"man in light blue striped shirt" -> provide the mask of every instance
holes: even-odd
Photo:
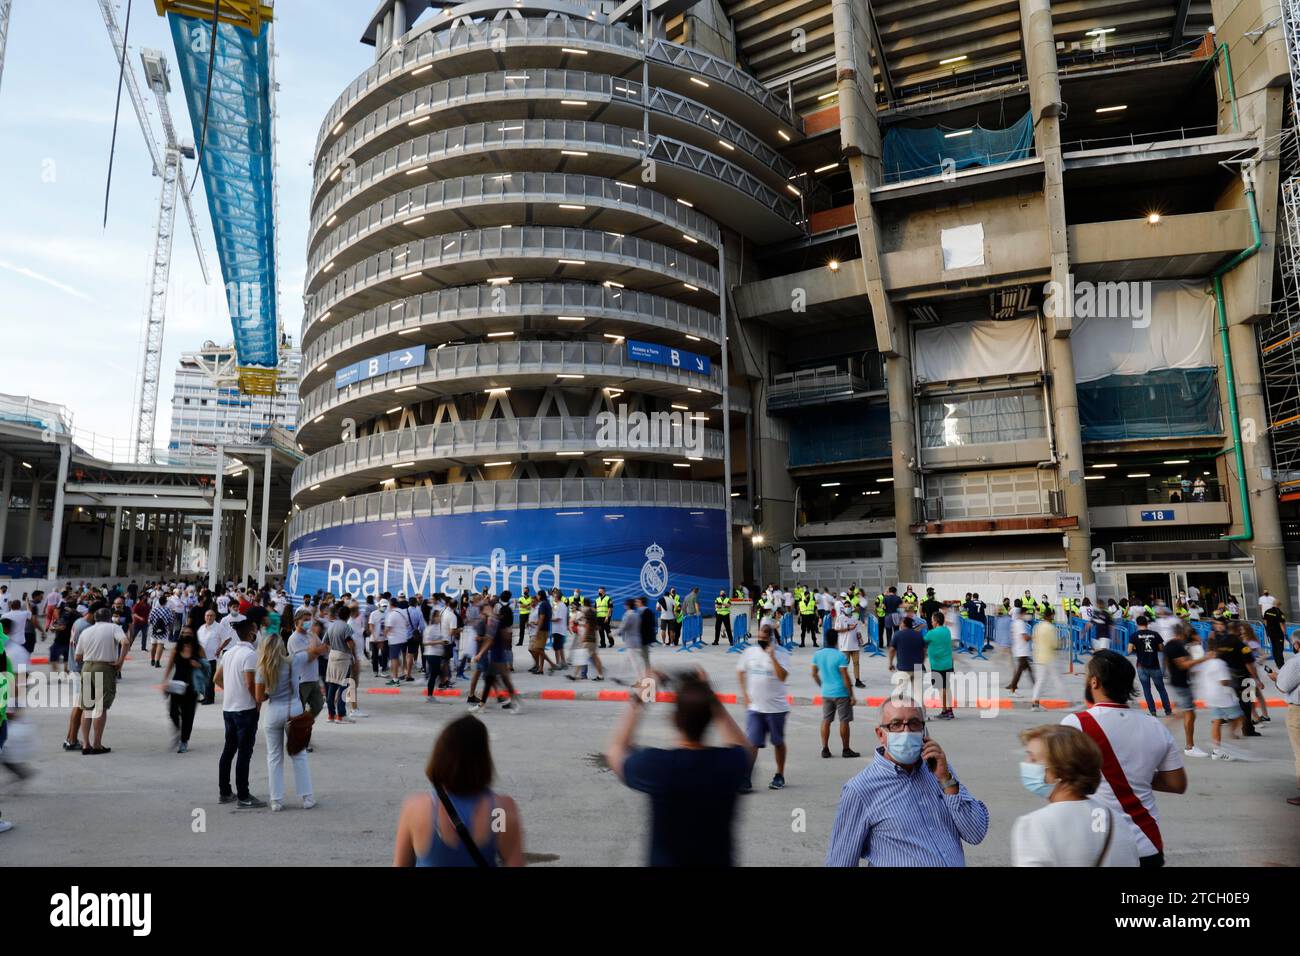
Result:
[[[988,832],[989,820],[988,808],[954,778],[942,748],[925,734],[925,710],[909,698],[889,699],[880,707],[876,755],[868,766],[844,785],[836,812],[825,862],[827,867],[855,867],[863,857],[873,866],[961,867],[965,865],[962,843],[980,844]]]

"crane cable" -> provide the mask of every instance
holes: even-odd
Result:
[[[192,192],[201,171],[201,163],[205,149],[211,94],[212,90],[217,46],[219,39],[219,16],[221,0],[213,0],[213,8],[211,17],[212,25],[212,33],[205,93],[203,117],[196,158],[196,169],[194,177],[187,192]]]
[[[124,31],[122,41],[122,53],[119,65],[119,75],[110,150],[108,169],[106,183],[102,227],[106,228],[113,164],[115,156],[115,149],[120,111],[120,101],[124,78],[131,18],[132,0],[127,0],[127,7]]]

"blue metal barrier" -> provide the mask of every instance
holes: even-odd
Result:
[[[958,632],[959,652],[971,654],[975,659],[986,659],[983,650],[985,643],[985,625],[968,618],[961,618]]]
[[[794,634],[795,614],[784,614],[780,620],[779,629],[779,639],[782,646],[788,649],[792,648],[794,644]]]
[[[679,625],[680,629],[680,646],[675,650],[679,652],[692,652],[703,647],[703,636],[702,617],[698,614],[684,615]]]
[[[749,647],[749,614],[745,613],[737,614],[733,613],[732,625],[734,642],[728,649],[727,653],[741,653]]]
[[[878,619],[873,615],[865,618],[867,637],[867,642],[862,651],[868,656],[878,657],[885,655],[881,638]]]

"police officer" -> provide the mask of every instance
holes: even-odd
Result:
[[[612,599],[602,585],[598,590],[595,607],[598,634],[601,648],[605,648],[608,640],[608,645],[611,649],[614,645],[610,628],[612,612]]]
[[[516,646],[522,646],[525,640],[530,614],[534,601],[529,589],[526,585],[517,601],[517,605],[519,620],[519,638]]]
[[[715,631],[714,647],[719,644],[721,634],[725,631],[729,644],[734,644],[731,627],[730,614],[731,599],[728,597],[725,589],[720,589],[719,593],[715,600]]]
[[[798,602],[798,608],[801,626],[800,633],[800,647],[805,646],[805,639],[810,636],[813,642],[814,647],[818,647],[817,634],[818,620],[816,599],[811,588],[803,590]]]

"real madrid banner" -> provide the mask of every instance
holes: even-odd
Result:
[[[342,526],[304,535],[291,544],[285,586],[297,603],[303,595],[321,592],[361,594],[458,592],[465,580],[473,590],[520,592],[525,585],[532,589],[560,587],[567,596],[575,589],[591,597],[602,585],[615,600],[642,595],[654,598],[674,586],[680,595],[697,585],[705,596],[727,587],[724,510],[626,506],[614,509],[496,511],[411,518]]]

